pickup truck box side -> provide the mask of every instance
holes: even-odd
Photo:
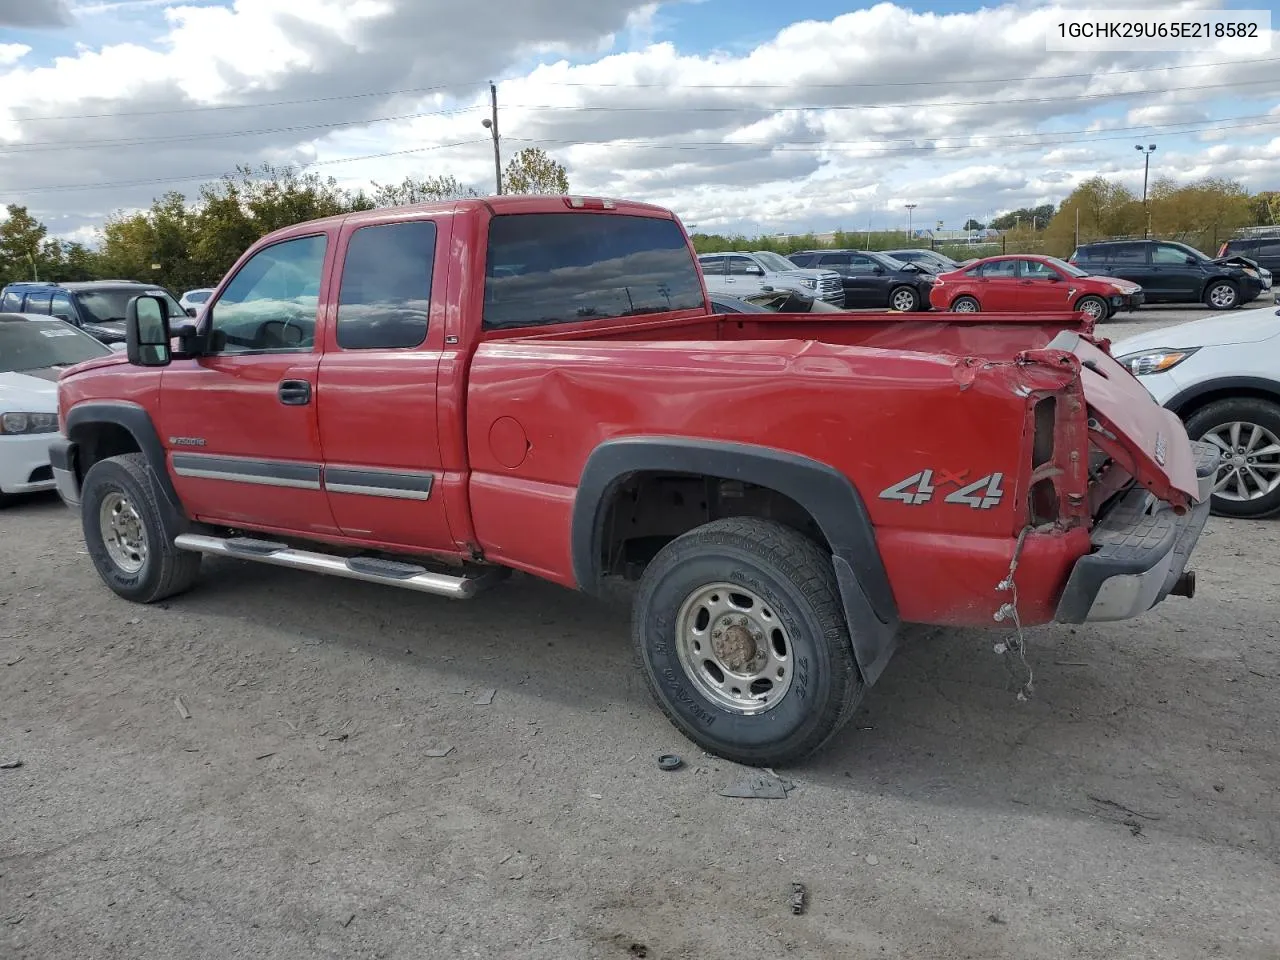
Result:
[[[128,356],[92,361],[63,373],[58,394],[64,435],[50,447],[59,492],[81,515],[89,555],[106,584],[125,599],[151,603],[190,587],[206,552],[461,598],[474,596],[514,569],[593,593],[614,577],[638,580],[632,635],[652,693],[671,720],[704,749],[744,763],[777,764],[805,757],[837,732],[890,658],[901,622],[1000,627],[1134,617],[1170,595],[1193,593],[1186,563],[1205,521],[1216,460],[1109,355],[1082,314],[905,320],[897,315],[713,315],[686,233],[670,212],[647,204],[536,196],[379,210],[294,226],[258,241],[223,280],[198,321],[170,324],[162,301],[140,296],[128,309]]]

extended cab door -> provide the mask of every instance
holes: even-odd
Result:
[[[206,354],[194,359],[176,359],[162,372],[159,429],[175,487],[188,513],[198,519],[288,532],[332,534],[337,531],[321,483],[321,454],[317,421],[316,390],[320,353],[316,334],[319,305],[326,299],[326,263],[332,253],[326,234],[287,238],[257,251],[239,268],[204,314],[209,325]]]
[[[344,225],[339,240],[335,321],[328,332],[319,374],[319,432],[325,460],[324,481],[334,519],[345,536],[416,550],[456,553],[445,514],[437,409],[437,381],[444,339],[445,296],[452,218],[448,214],[406,221],[402,215],[382,223],[365,219]]]

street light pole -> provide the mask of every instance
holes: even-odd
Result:
[[[498,122],[498,111],[496,85],[490,81],[491,105],[491,118],[482,119],[482,125],[491,131],[493,146],[495,169],[495,186],[497,195],[503,194]]]
[[[912,226],[913,210],[919,205],[915,203],[909,203],[904,205],[908,213],[907,237],[909,240],[912,236]]]
[[[1149,238],[1150,230],[1150,213],[1148,203],[1149,162],[1151,154],[1157,149],[1157,145],[1151,144],[1146,147],[1142,145],[1135,145],[1135,149],[1144,155],[1143,205],[1144,209],[1144,238]]]

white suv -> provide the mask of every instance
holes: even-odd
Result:
[[[1192,439],[1213,443],[1221,451],[1222,462],[1212,497],[1213,513],[1236,517],[1261,517],[1280,512],[1280,312],[1271,306],[1211,317],[1137,335],[1113,344],[1110,352],[1138,378],[1160,404],[1178,414]]]
[[[726,294],[741,298],[770,289],[795,291],[809,295],[838,307],[844,307],[843,281],[838,273],[828,270],[800,268],[779,254],[763,251],[752,253],[734,251],[702,254],[698,258],[708,291],[713,294]]]

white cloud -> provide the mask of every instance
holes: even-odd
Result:
[[[25,44],[17,43],[0,43],[0,66],[8,66],[16,62],[31,52],[31,47]]]
[[[0,74],[0,184],[15,198],[52,217],[139,204],[170,187],[193,191],[195,183],[156,182],[115,188],[22,194],[24,187],[167,180],[228,170],[240,162],[320,162],[315,169],[353,183],[389,182],[410,174],[450,173],[485,190],[492,185],[492,154],[479,120],[487,113],[487,78],[498,76],[504,156],[526,145],[539,145],[568,165],[574,189],[664,202],[704,229],[766,221],[775,229],[898,217],[903,196],[912,198],[922,223],[1057,200],[1088,175],[1116,172],[1141,182],[1131,142],[1159,140],[1161,171],[1185,177],[1209,163],[1219,175],[1280,179],[1280,159],[1268,153],[1212,157],[1195,146],[1214,117],[1271,113],[1272,126],[1222,125],[1216,134],[1226,146],[1280,130],[1277,63],[1183,54],[1047,53],[1043,29],[1055,10],[1022,2],[967,13],[923,14],[885,2],[824,21],[798,21],[755,47],[736,46],[730,20],[722,42],[736,51],[693,55],[672,41],[649,42],[679,22],[681,6],[644,0],[526,0],[485,21],[484,43],[477,43],[475,3],[459,0],[237,0],[224,6],[163,6],[168,30],[159,40],[88,49],[39,67],[26,62]],[[23,121],[22,117],[121,113],[113,118]],[[116,15],[108,6],[149,0],[98,0],[95,22]],[[269,101],[297,101],[290,105],[239,107]],[[424,114],[389,123],[375,118]]]

